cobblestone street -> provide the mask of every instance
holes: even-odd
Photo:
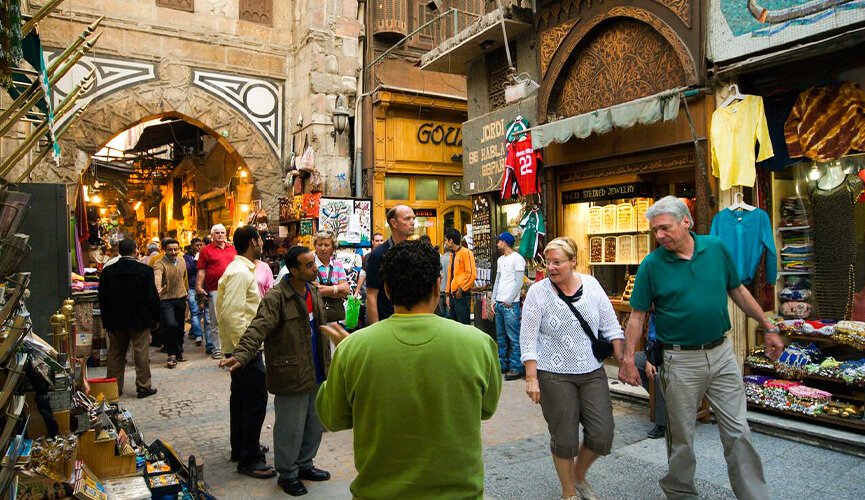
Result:
[[[217,362],[204,356],[203,349],[187,343],[185,355],[191,360],[170,371],[164,364],[165,355],[155,350],[151,352],[153,383],[159,393],[143,401],[126,395],[134,393],[134,370],[127,368],[127,387],[120,402],[130,410],[148,442],[160,439],[174,446],[181,456],[193,454],[204,461],[205,478],[213,493],[219,498],[234,500],[287,497],[273,480],[257,480],[235,473],[235,464],[229,461],[228,434],[228,373],[217,368]],[[547,430],[539,406],[532,405],[524,395],[522,381],[505,382],[498,412],[491,420],[483,424],[486,474],[486,497],[496,499],[559,499],[560,491],[549,454]],[[614,398],[616,434],[612,455],[597,460],[589,474],[589,480],[602,498],[641,499],[664,498],[656,480],[666,472],[666,453],[662,440],[645,440],[645,431],[651,427],[645,403]],[[755,433],[754,440],[762,455],[769,484],[775,498],[796,499],[814,498],[811,486],[831,476],[831,499],[865,498],[865,459]],[[351,431],[325,434],[315,465],[331,472],[332,480],[322,483],[306,483],[310,498],[350,498],[349,485],[354,476]],[[701,498],[718,499],[734,498],[727,479],[722,450],[715,425],[709,424],[697,427],[698,482]],[[272,397],[261,440],[272,448]],[[102,376],[104,368],[91,369],[90,376]],[[272,451],[267,454],[269,464],[273,459]]]

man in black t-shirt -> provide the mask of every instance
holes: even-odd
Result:
[[[367,293],[367,326],[389,317],[394,313],[393,305],[387,296],[384,289],[384,281],[380,267],[384,254],[393,246],[405,240],[414,233],[415,225],[415,216],[412,208],[405,205],[397,205],[387,211],[386,219],[392,233],[390,238],[374,250],[370,255],[367,262],[367,277],[366,281]]]

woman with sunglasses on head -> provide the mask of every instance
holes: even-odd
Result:
[[[336,248],[336,238],[332,232],[324,230],[317,233],[314,238],[315,263],[319,270],[318,275],[318,289],[325,303],[328,322],[345,321],[344,301],[350,293],[350,288],[344,268],[333,256]]]
[[[593,353],[591,337],[611,342],[617,359],[621,357],[624,335],[608,296],[594,276],[576,273],[577,247],[572,238],[562,237],[550,241],[544,249],[547,277],[531,286],[524,302],[520,335],[521,359],[525,368],[527,394],[535,404],[540,403],[551,436],[550,445],[554,463],[562,488],[562,499],[570,500],[599,498],[586,480],[587,470],[596,459],[611,452],[614,428],[612,405],[604,369]],[[580,444],[578,428],[583,427],[583,438]]]

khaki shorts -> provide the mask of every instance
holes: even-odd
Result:
[[[614,424],[611,399],[606,374],[602,367],[592,372],[584,374],[559,374],[538,370],[538,377],[541,396],[540,404],[551,436],[550,447],[552,454],[563,459],[576,457],[579,451],[579,424],[583,425],[583,445],[598,455],[607,455],[611,453],[614,431]]]

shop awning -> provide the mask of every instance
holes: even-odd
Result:
[[[531,23],[512,18],[512,9],[502,7],[479,18],[469,26],[423,55],[420,60],[420,68],[424,70],[466,75],[468,63],[504,46],[504,38],[502,30],[502,23],[504,23],[509,41],[515,40],[532,29]]]
[[[677,118],[682,94],[687,88],[681,87],[631,101],[530,128],[534,149],[540,149],[552,143],[564,143],[572,138],[583,139],[592,134],[603,134],[618,129],[629,128],[637,124],[648,125],[662,120],[669,121]]]

